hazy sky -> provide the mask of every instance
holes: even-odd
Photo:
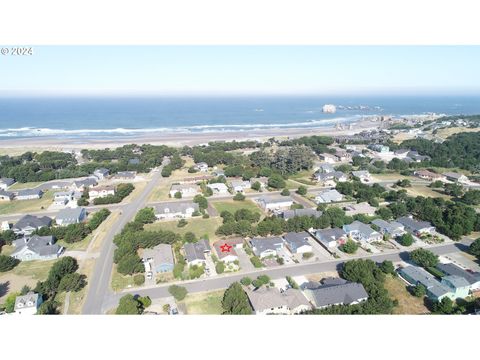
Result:
[[[34,47],[34,56],[0,56],[0,94],[107,94],[111,93],[179,95],[282,94],[468,94],[478,94],[480,89],[480,46],[425,47],[317,46],[103,46],[71,47],[67,46]]]

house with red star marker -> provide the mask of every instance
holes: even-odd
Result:
[[[226,263],[230,263],[238,260],[238,255],[235,248],[241,247],[243,243],[243,239],[232,239],[230,240],[219,240],[213,244],[217,255],[220,261]]]

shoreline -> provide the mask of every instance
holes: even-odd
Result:
[[[312,135],[352,135],[361,131],[379,129],[379,121],[375,121],[370,120],[359,120],[355,123],[345,124],[347,127],[351,125],[353,129],[338,129],[334,126],[291,128],[286,129],[280,128],[262,129],[258,129],[250,131],[226,131],[195,133],[163,132],[134,136],[117,136],[107,139],[103,139],[83,137],[74,138],[48,137],[31,137],[0,140],[0,148],[2,153],[8,154],[10,149],[13,152],[24,151],[28,151],[29,149],[70,151],[75,150],[80,150],[87,147],[91,149],[112,148],[134,143],[138,145],[146,144],[159,145],[166,145],[175,147],[190,146],[205,144],[212,141],[232,141],[257,140],[262,141],[272,137],[285,138],[293,138]]]

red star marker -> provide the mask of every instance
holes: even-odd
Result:
[[[221,245],[220,248],[222,252],[230,252],[232,247],[232,246],[229,245],[225,243],[226,244]]]

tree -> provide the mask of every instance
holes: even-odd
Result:
[[[142,306],[143,309],[145,309],[149,307],[152,303],[152,301],[150,297],[149,296],[145,296],[143,297],[138,297],[137,300]]]
[[[73,291],[71,292],[76,292],[80,290],[85,287],[87,283],[86,280],[86,276],[82,274],[76,273],[69,273],[71,274],[66,274],[61,280],[59,284],[58,291],[60,292],[64,291],[68,292]]]
[[[12,313],[14,310],[16,297],[20,295],[19,293],[15,292],[16,293],[11,293],[6,297],[4,302],[5,310],[6,313]]]
[[[9,256],[4,255],[0,255],[0,272],[6,272],[11,270],[20,263],[20,260],[14,258]]]
[[[122,257],[118,263],[117,266],[117,271],[122,274],[126,275],[130,275],[139,272],[143,271],[143,265],[139,256],[135,253],[131,254],[128,254]]]
[[[437,180],[433,182],[430,185],[431,188],[443,188],[444,184],[441,180]]]
[[[251,185],[251,189],[256,190],[254,191],[259,191],[261,188],[261,186],[260,182],[256,181]]]
[[[395,268],[392,262],[393,261],[385,260],[379,266],[382,271],[386,274],[390,274],[394,275],[395,273]]]
[[[38,316],[39,315],[55,315],[59,314],[58,307],[59,306],[58,302],[57,302],[53,300],[50,300],[43,302],[39,307],[37,311]]]
[[[251,314],[252,310],[249,303],[248,298],[240,283],[234,281],[225,292],[222,301],[223,314],[236,315],[240,315]]]
[[[175,198],[177,199],[181,199],[182,197],[182,193],[179,191],[177,191],[174,195]]]
[[[393,215],[392,210],[386,207],[382,207],[378,209],[374,212],[384,220],[389,220],[393,218]]]
[[[187,291],[185,287],[180,286],[176,285],[171,285],[168,289],[169,293],[178,301],[179,301],[183,300],[186,296],[187,295]]]
[[[306,186],[301,185],[297,190],[297,194],[302,195],[302,196],[306,195],[308,190]]]
[[[469,190],[462,196],[461,201],[464,202],[465,204],[472,205],[480,205],[480,190]]]
[[[282,176],[278,174],[274,174],[270,176],[268,180],[268,186],[269,186],[276,189],[284,188],[286,185],[286,183]]]
[[[426,290],[427,290],[424,285],[420,284],[419,284],[412,288],[412,294],[416,297],[422,298],[423,297],[426,295]]]
[[[196,235],[192,232],[186,232],[184,235],[184,242],[188,243],[192,243],[197,241]]]
[[[283,196],[288,196],[290,195],[290,191],[286,188],[284,188],[281,192],[280,194]]]
[[[145,282],[145,276],[142,274],[137,274],[133,276],[133,281],[136,286],[140,286],[144,284]]]
[[[139,223],[146,224],[152,223],[156,221],[156,218],[153,207],[148,207],[140,210],[136,215],[134,221]]]
[[[194,197],[193,202],[198,204],[200,209],[202,210],[207,209],[208,205],[208,200],[203,196],[199,194]]]
[[[138,301],[137,301],[133,295],[129,294],[122,296],[119,301],[119,305],[116,310],[116,314],[125,315],[138,315],[142,313],[143,311],[142,304]]]
[[[87,227],[88,225],[89,230],[92,231],[98,228],[103,221],[111,214],[111,211],[105,208],[94,213],[89,221]]]
[[[453,301],[449,298],[448,297],[444,297],[441,301],[435,303],[433,308],[435,313],[444,314],[448,315],[449,314],[453,314],[455,305]]]
[[[411,187],[411,181],[407,179],[401,179],[403,180],[398,180],[396,183],[397,186],[405,188],[406,187]]]
[[[444,190],[446,194],[454,197],[458,197],[462,196],[463,192],[463,186],[459,184],[455,183],[445,183],[444,186]]]
[[[339,246],[339,249],[344,252],[350,254],[352,254],[356,252],[359,246],[356,242],[350,239],[348,239],[344,244]]]
[[[249,286],[252,282],[252,279],[248,277],[243,277],[240,281],[241,284],[245,286]]]
[[[220,262],[217,262],[215,267],[217,274],[222,274],[225,270],[225,266],[223,262],[222,261],[218,261]]]
[[[473,255],[478,256],[476,257],[480,258],[480,238],[478,238],[473,242],[472,243],[469,248],[469,252]]]
[[[406,233],[402,235],[398,237],[397,236],[397,241],[402,245],[406,247],[410,246],[414,243],[414,239],[412,235],[410,233]]]
[[[251,263],[253,264],[255,268],[259,268],[263,267],[263,264],[259,257],[255,256],[254,256],[250,258]]]
[[[233,200],[237,201],[241,201],[245,200],[245,196],[242,193],[238,192],[237,192],[233,198]]]
[[[188,223],[188,221],[184,219],[180,219],[177,224],[177,227],[182,228],[180,227],[185,227]]]
[[[439,260],[438,261],[438,256],[430,251],[422,248],[418,248],[420,249],[413,250],[410,254],[410,258],[416,263],[421,266],[425,268],[430,267],[434,267],[438,264]]]

